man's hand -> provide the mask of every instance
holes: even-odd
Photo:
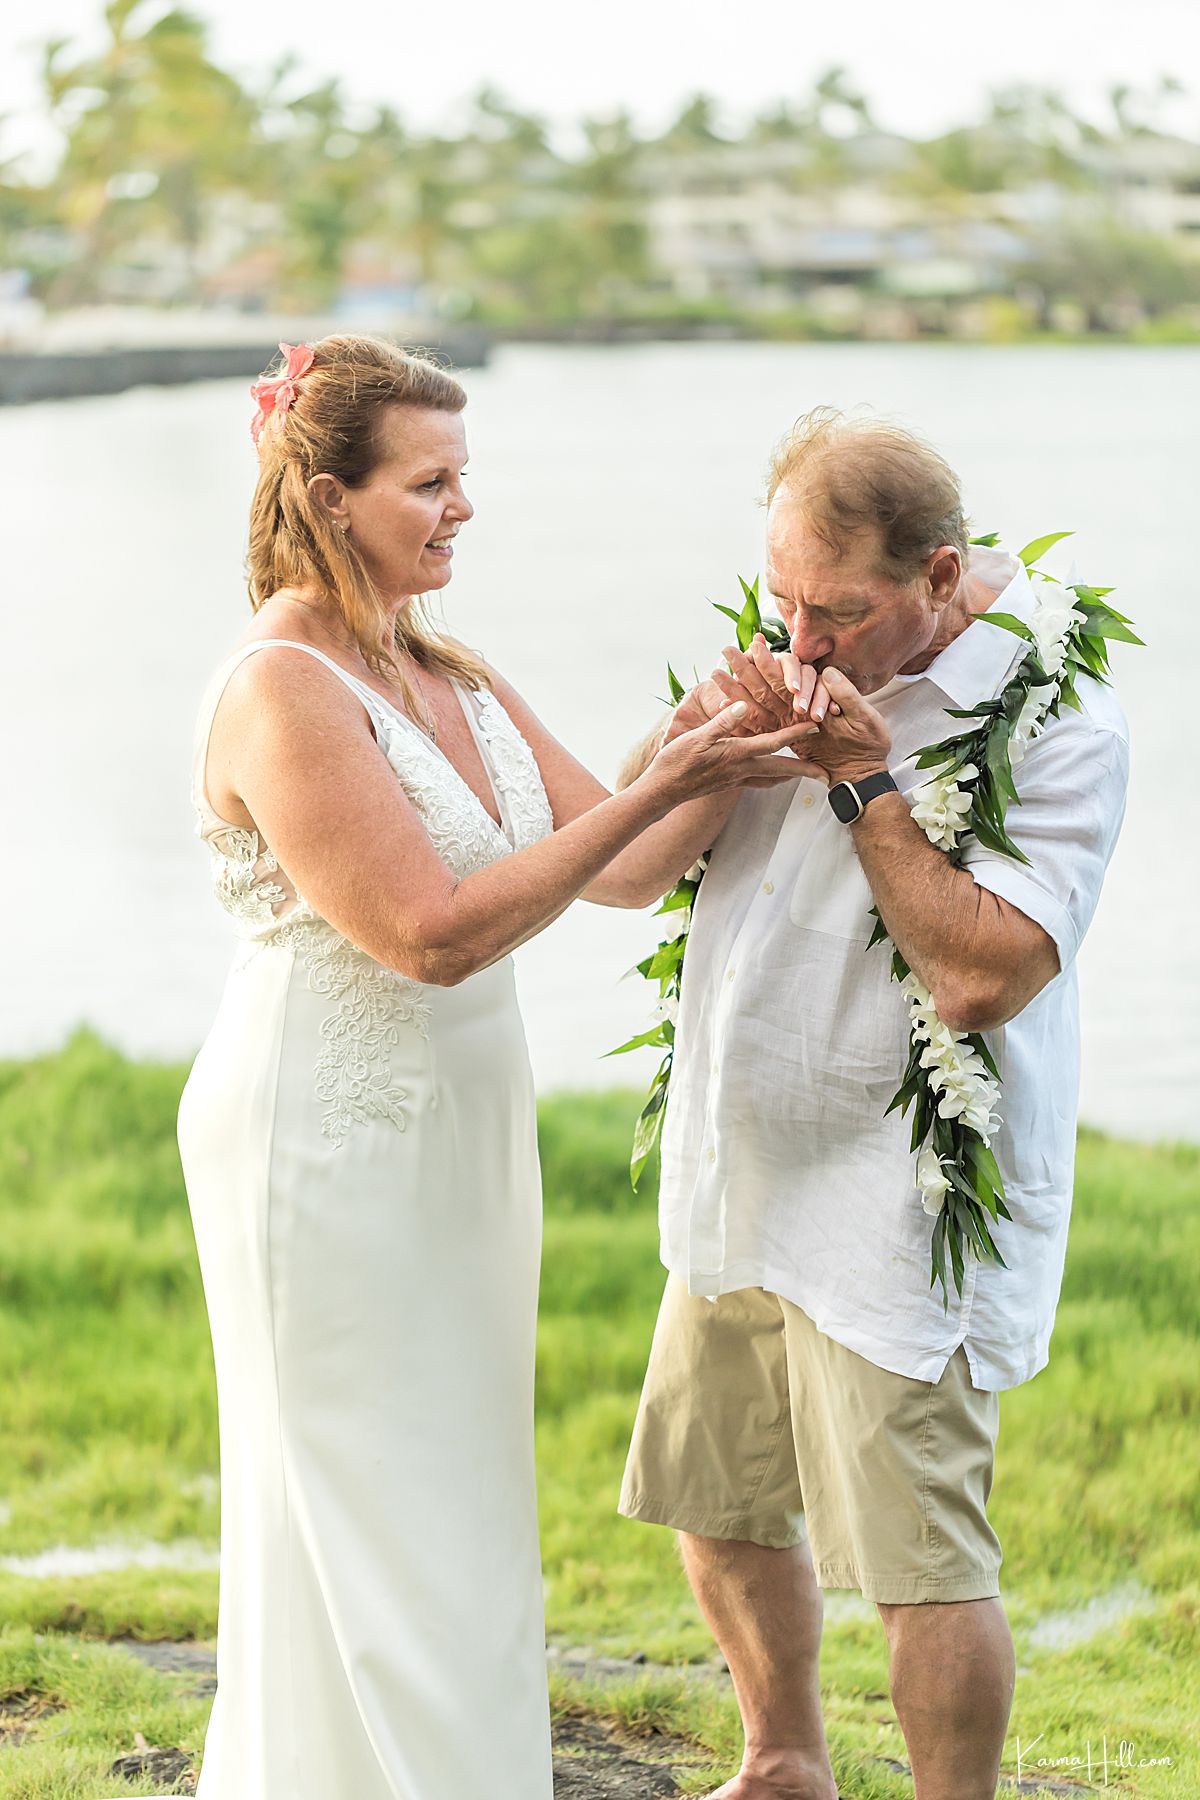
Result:
[[[819,723],[830,703],[828,693],[816,671],[796,662],[793,657],[778,657],[770,651],[762,634],[757,635],[746,653],[735,646],[725,647],[726,668],[720,668],[681,699],[666,731],[667,741],[712,719],[732,703],[741,702],[748,708],[738,734],[748,735],[775,730],[809,718]],[[789,683],[784,665],[791,663],[797,672],[795,687]],[[802,697],[806,704],[796,705],[797,697]]]
[[[891,736],[882,717],[857,690],[852,682],[838,670],[828,666],[822,673],[818,687],[823,686],[829,697],[829,709],[816,734],[805,741],[804,754],[806,762],[819,768],[831,785],[841,781],[854,781],[887,768],[892,746]],[[797,714],[804,717],[799,704],[804,694],[796,692]],[[811,702],[811,716],[816,716],[816,698]]]

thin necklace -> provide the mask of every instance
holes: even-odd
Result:
[[[431,742],[436,746],[437,742],[437,723],[423,691],[421,691],[422,704],[426,715],[422,720],[406,710],[406,716],[412,717],[412,722],[428,736]],[[288,595],[282,595],[286,601],[299,606],[321,618],[323,627],[328,629],[320,609],[307,602]],[[362,658],[357,644],[339,638],[331,630],[328,635],[342,648],[348,650]],[[419,684],[413,683],[414,689],[419,689]]]

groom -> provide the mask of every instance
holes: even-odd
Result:
[[[823,412],[801,422],[777,453],[769,483],[767,582],[792,650],[775,660],[761,643],[686,696],[656,742],[741,699],[748,730],[800,712],[820,728],[798,750],[811,772],[792,787],[744,791],[719,832],[691,922],[662,1155],[661,1230],[667,1282],[619,1505],[624,1516],[676,1528],[691,1587],[732,1672],[746,1735],[743,1763],[724,1800],[836,1800],[818,1696],[822,1588],[855,1588],[877,1605],[888,1639],[891,1693],[921,1800],[993,1800],[1015,1684],[1012,1639],[999,1594],[1000,1545],[987,1516],[1000,1395],[1045,1367],[1061,1280],[1071,1199],[1078,1072],[1076,952],[1091,919],[1123,815],[1128,767],[1127,725],[1110,690],[1081,680],[1082,712],[1064,710],[1027,749],[1007,825],[1027,864],[970,841],[958,868],[910,817],[917,752],[959,727],[945,713],[999,693],[1024,646],[984,620],[989,607],[1028,619],[1035,597],[1017,560],[969,546],[958,482],[940,455],[904,431]],[[1003,1077],[1003,1125],[994,1143],[1012,1216],[993,1231],[1007,1267],[968,1261],[962,1296],[930,1288],[931,1224],[916,1187],[907,1121],[886,1112],[906,1060],[909,1017],[883,948],[868,949],[874,908],[951,1028],[987,1032]]]

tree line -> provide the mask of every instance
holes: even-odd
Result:
[[[95,51],[54,39],[41,52],[41,93],[61,146],[52,169],[33,180],[10,159],[0,167],[0,259],[28,272],[32,293],[54,308],[120,297],[309,309],[329,307],[353,280],[412,290],[429,309],[506,325],[630,316],[678,306],[657,268],[649,201],[664,185],[733,182],[758,157],[787,192],[820,196],[869,180],[918,218],[1004,217],[1004,196],[1042,185],[1080,201],[1077,225],[1031,237],[1026,275],[1046,301],[1073,296],[1097,325],[1115,290],[1130,289],[1150,312],[1200,303],[1200,269],[1164,234],[1123,226],[1107,207],[1111,171],[1149,139],[1176,144],[1158,129],[1162,111],[1179,91],[1169,80],[1149,94],[1114,86],[1104,122],[1078,117],[1054,91],[1030,86],[994,93],[982,118],[921,141],[884,132],[844,69],[828,70],[801,96],[766,108],[730,132],[713,97],[695,95],[661,133],[643,133],[627,113],[585,118],[568,134],[488,88],[473,96],[455,130],[414,130],[391,105],[354,105],[335,81],[311,82],[291,56],[251,81],[217,63],[202,16],[149,0],[111,0],[103,9],[103,40]]]

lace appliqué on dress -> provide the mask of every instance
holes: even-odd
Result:
[[[503,789],[512,826],[515,849],[527,848],[553,833],[553,817],[535,755],[493,692],[482,688],[478,694],[478,722],[499,784]]]
[[[440,858],[459,881],[510,854],[513,846],[459,774],[413,724],[382,714],[377,718],[381,744]]]
[[[256,831],[238,827],[227,827],[217,837],[209,840],[214,888],[218,901],[237,923],[257,932],[272,925],[275,918],[275,908],[285,903],[288,897],[283,887],[264,877],[278,872],[279,864],[269,848],[262,847]]]
[[[429,1037],[432,1014],[421,984],[385,967],[342,936],[292,889],[272,852],[253,830],[227,826],[209,837],[217,898],[246,938],[293,951],[301,958],[310,989],[332,1003],[320,1026],[323,1045],[316,1062],[314,1091],[323,1109],[321,1132],[335,1147],[343,1143],[352,1126],[382,1119],[403,1131],[407,1091],[398,1085],[389,1060],[403,1026]],[[553,820],[535,756],[491,691],[480,691],[477,718],[512,825],[512,844],[464,781],[412,722],[383,707],[368,688],[355,683],[374,721],[378,740],[419,815],[437,853],[459,880],[552,833]]]
[[[408,1093],[394,1081],[389,1059],[401,1026],[411,1025],[427,1038],[430,1012],[420,984],[381,965],[320,919],[303,899],[270,877],[281,873],[276,857],[252,829],[228,827],[209,840],[216,897],[246,937],[296,952],[301,957],[311,991],[336,1003],[320,1024],[323,1046],[315,1067],[315,1095],[323,1107],[322,1135],[340,1146],[353,1124],[383,1118],[402,1131],[406,1125],[402,1104]],[[277,909],[291,905],[292,910],[281,921]]]
[[[337,1002],[320,1024],[324,1047],[316,1064],[316,1095],[325,1108],[321,1124],[322,1134],[338,1147],[352,1127],[377,1118],[405,1130],[403,1103],[408,1093],[394,1081],[389,1052],[397,1045],[400,1025],[411,1025],[427,1040],[431,1013],[419,983],[381,965],[319,918],[314,917],[286,923],[271,941],[302,955],[311,991]]]

